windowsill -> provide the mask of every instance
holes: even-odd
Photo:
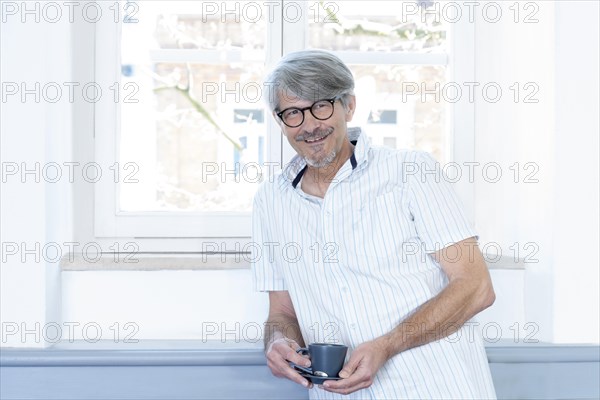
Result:
[[[148,271],[171,270],[217,270],[250,269],[249,255],[245,254],[202,255],[198,254],[191,255],[187,253],[162,255],[151,253],[143,254],[118,254],[110,255],[106,254],[97,259],[92,259],[77,255],[68,254],[61,259],[60,266],[62,271]],[[527,264],[522,260],[515,261],[512,257],[502,256],[498,260],[486,258],[487,263],[490,270],[525,270]]]
[[[206,255],[198,254],[194,255],[186,254],[171,254],[165,255],[149,254],[119,255],[115,254],[113,255],[104,255],[98,259],[85,258],[80,255],[75,256],[71,255],[64,256],[60,263],[60,267],[62,271],[148,271],[171,270],[217,270],[250,269],[250,264],[246,254]]]
[[[518,259],[517,261],[512,257],[508,256],[492,257],[487,255],[483,255],[490,270],[525,270],[527,266],[527,262],[522,259]]]

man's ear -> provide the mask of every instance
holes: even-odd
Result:
[[[356,99],[355,95],[349,95],[348,98],[346,109],[346,122],[350,122],[352,120],[356,107]]]

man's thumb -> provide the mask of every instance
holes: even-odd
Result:
[[[339,375],[340,378],[347,378],[353,374],[356,369],[358,365],[358,362],[352,359],[349,360],[349,361],[343,368],[340,372]]]

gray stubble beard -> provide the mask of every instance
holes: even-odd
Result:
[[[304,159],[308,165],[314,168],[321,168],[325,167],[329,165],[334,161],[337,154],[336,150],[334,149],[326,156],[320,161],[318,161],[308,158],[309,157],[304,157]]]

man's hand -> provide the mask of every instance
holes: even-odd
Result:
[[[292,339],[281,337],[271,342],[266,351],[267,364],[274,376],[286,378],[307,388],[312,388],[313,384],[301,376],[297,371],[290,367],[288,362],[290,361],[304,367],[310,367],[310,360],[306,357],[299,355],[296,351],[300,346]]]
[[[372,385],[376,375],[379,370],[389,359],[389,353],[385,345],[376,339],[372,341],[361,344],[353,351],[348,362],[338,374],[343,379],[335,381],[325,381],[322,387],[328,391],[346,395],[368,387]]]

